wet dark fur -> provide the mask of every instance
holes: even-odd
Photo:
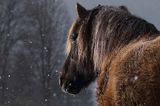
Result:
[[[160,103],[160,72],[159,68],[160,60],[160,52],[158,51],[160,48],[160,38],[156,38],[159,36],[159,32],[154,25],[142,19],[131,14],[125,6],[116,7],[110,6],[99,6],[91,10],[86,10],[80,7],[78,11],[79,16],[70,29],[67,40],[67,52],[68,56],[65,62],[60,79],[60,84],[65,92],[73,94],[77,94],[81,89],[86,87],[98,77],[97,98],[99,106],[158,106]]]

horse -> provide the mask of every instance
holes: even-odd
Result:
[[[79,93],[83,89],[89,86],[93,82],[97,82],[96,94],[98,106],[160,106],[160,33],[154,25],[139,17],[134,15],[130,12],[126,6],[105,6],[99,5],[94,8],[89,10],[85,8],[81,5],[77,3],[76,7],[77,11],[77,19],[73,23],[70,28],[68,33],[66,47],[66,51],[67,57],[61,70],[62,71],[59,78],[59,83],[63,91],[70,94],[75,95]]]

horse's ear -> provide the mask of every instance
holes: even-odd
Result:
[[[78,2],[76,6],[77,12],[77,14],[79,18],[84,18],[87,14],[88,11],[82,6],[81,6]]]
[[[127,7],[123,5],[122,5],[120,6],[119,7],[119,8],[125,11],[129,12]]]

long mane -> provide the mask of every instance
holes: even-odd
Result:
[[[95,68],[99,67],[101,64],[105,56],[120,48],[121,48],[130,43],[134,41],[137,41],[144,38],[151,39],[157,36],[158,36],[159,32],[156,27],[152,24],[143,19],[136,16],[130,13],[126,7],[120,6],[122,7],[106,6],[98,6],[91,10],[90,9],[87,17],[82,21],[84,22],[80,22],[80,20],[76,21],[73,24],[70,30],[69,35],[71,35],[73,29],[76,29],[76,27],[80,27],[79,34],[77,42],[78,48],[78,55],[79,59],[83,60],[85,59],[95,62],[93,63],[95,67]],[[68,54],[71,49],[71,45],[72,41],[71,42],[70,36],[68,36],[67,43],[67,50]]]
[[[94,62],[95,66],[99,66],[105,55],[112,52],[114,50],[118,48],[122,47],[135,40],[143,38],[154,38],[159,31],[158,31],[154,25],[150,23],[145,20],[135,16],[131,14],[128,10],[124,10],[118,7],[104,6],[99,6],[92,10],[88,20],[82,27],[80,45],[80,50],[82,50],[83,55],[87,53],[83,53],[89,48],[91,48],[91,52],[87,54],[93,55],[92,56],[92,57],[94,60]]]

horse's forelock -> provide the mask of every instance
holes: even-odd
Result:
[[[78,18],[76,21],[74,21],[69,30],[68,33],[66,45],[66,53],[69,54],[71,50],[71,45],[73,41],[72,42],[71,36],[74,31],[76,31],[77,26],[78,22]]]
[[[70,38],[71,34],[74,32],[78,31],[77,34],[78,32],[78,36],[76,41],[78,49],[78,55],[79,59],[81,59],[87,57],[87,53],[89,44],[91,42],[89,42],[91,34],[92,20],[93,19],[95,14],[98,10],[96,7],[95,9],[88,11],[88,15],[83,19],[79,19],[79,18],[74,22],[70,28],[68,35],[67,42],[66,50],[67,54],[69,53],[71,49],[71,45],[72,41]]]

